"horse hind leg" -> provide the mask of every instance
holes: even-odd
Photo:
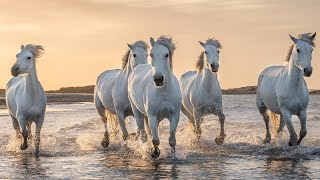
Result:
[[[279,136],[282,132],[285,125],[284,118],[281,114],[280,116],[280,120],[279,127],[277,131],[277,132]]]
[[[271,139],[271,135],[269,127],[269,117],[267,113],[267,109],[266,107],[262,101],[262,100],[259,96],[258,94],[257,97],[257,106],[261,115],[262,116],[265,123],[266,131],[266,136],[264,142],[264,144],[270,143]]]
[[[175,154],[176,138],[176,131],[179,120],[180,115],[180,111],[175,113],[174,113],[169,120],[170,120],[170,131],[169,144],[172,149],[172,157],[175,158]]]
[[[29,121],[27,124],[28,135],[28,139],[31,140],[32,138],[32,134],[31,129],[32,121]]]
[[[181,110],[183,113],[184,114],[187,116],[188,121],[187,122],[189,126],[190,124],[193,128],[193,131],[196,135],[196,130],[194,129],[196,129],[195,125],[195,121],[193,115],[186,110],[182,104],[181,106]]]
[[[106,114],[105,108],[102,104],[102,103],[99,98],[98,95],[95,95],[95,104],[97,111],[100,116],[105,128],[104,138],[103,139],[101,143],[101,145],[105,148],[107,148],[109,145],[109,139],[108,126]]]

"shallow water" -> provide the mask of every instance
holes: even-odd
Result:
[[[48,105],[45,122],[42,129],[41,138],[41,156],[37,159],[33,157],[34,146],[30,143],[28,149],[24,151],[19,150],[20,140],[16,138],[7,110],[0,110],[0,178],[21,179],[101,179],[105,178],[124,179],[145,179],[176,178],[183,179],[188,178],[204,179],[218,177],[225,179],[244,178],[282,179],[295,178],[320,178],[320,163],[319,159],[320,151],[319,129],[320,125],[320,95],[311,95],[308,112],[308,133],[301,145],[296,148],[288,146],[288,133],[286,128],[281,136],[273,139],[270,145],[262,144],[265,133],[264,123],[256,108],[254,95],[227,95],[223,97],[224,109],[226,117],[226,130],[227,138],[222,146],[215,145],[214,139],[219,133],[219,125],[218,118],[214,116],[206,117],[202,126],[203,133],[199,143],[194,143],[194,137],[186,123],[186,117],[182,114],[177,132],[177,146],[176,159],[172,160],[170,148],[168,144],[168,122],[165,120],[160,123],[160,146],[161,154],[158,159],[150,159],[148,152],[151,143],[144,143],[134,141],[122,142],[120,135],[112,135],[109,148],[105,150],[101,147],[100,142],[103,136],[104,128],[95,110],[93,103],[65,104],[54,104]],[[128,118],[127,123],[130,132],[134,132],[136,126],[133,118]],[[298,119],[294,116],[293,120],[297,133],[300,129]]]

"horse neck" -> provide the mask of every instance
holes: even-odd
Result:
[[[39,83],[36,71],[36,70],[35,66],[34,68],[26,77],[26,91],[28,95],[31,95],[29,96],[33,98],[31,99],[36,99],[38,97],[39,91]]]
[[[293,86],[298,87],[302,85],[303,85],[303,75],[300,69],[295,65],[294,61],[295,60],[291,57],[289,62],[287,66],[288,70],[288,76],[289,80],[288,82]]]
[[[213,84],[214,84],[215,76],[211,70],[212,69],[210,69],[205,66],[204,66],[201,73],[201,79],[202,87],[203,87],[208,90],[210,90],[211,89]]]

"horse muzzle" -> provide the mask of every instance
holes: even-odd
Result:
[[[306,77],[310,77],[312,74],[313,68],[311,67],[309,68],[304,68],[303,71],[303,75]]]
[[[11,75],[15,77],[16,77],[20,74],[20,70],[18,66],[14,65],[11,69]]]
[[[154,76],[153,78],[156,85],[157,86],[163,86],[164,82],[164,76],[160,75],[158,76]]]
[[[218,73],[219,65],[214,66],[213,64],[210,65],[211,67],[212,72],[216,73],[217,71]]]

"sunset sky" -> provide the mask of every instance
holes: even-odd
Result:
[[[256,85],[258,74],[264,68],[271,65],[284,65],[288,48],[292,43],[288,35],[289,33],[296,36],[300,33],[315,32],[320,36],[320,0],[183,0],[86,0],[33,0],[23,1],[1,0],[0,5],[0,89],[5,88],[7,81],[11,78],[10,69],[15,61],[15,56],[20,50],[21,44],[35,43],[43,45],[47,52],[38,60],[37,67],[39,79],[46,90],[59,89],[60,87],[89,85],[94,84],[97,77],[100,73],[108,69],[121,67],[121,59],[127,48],[127,44],[139,40],[149,41],[150,36],[157,38],[163,34],[172,36],[177,45],[177,49],[174,56],[174,73],[179,77],[183,72],[194,69],[195,60],[203,49],[199,44],[199,40],[204,41],[211,36],[220,40],[223,46],[220,55],[220,63],[219,78],[222,88],[228,88],[252,85]],[[316,47],[313,53],[313,64],[314,72],[311,78],[306,78],[309,88],[320,89],[320,50]]]

